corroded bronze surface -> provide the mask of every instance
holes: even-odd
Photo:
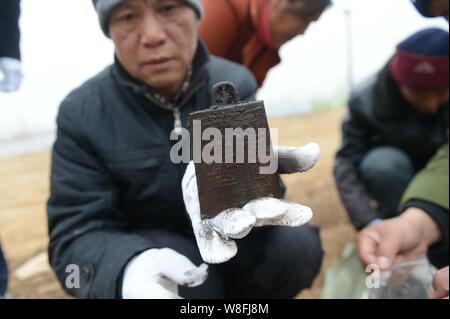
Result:
[[[230,91],[230,84],[224,83],[215,87],[213,95],[213,105],[210,109],[190,114],[189,122],[191,138],[196,134],[193,132],[194,120],[201,120],[201,133],[210,128],[217,128],[221,133],[221,140],[209,139],[201,142],[201,149],[204,150],[205,145],[213,143],[222,149],[222,163],[205,163],[203,156],[200,162],[195,164],[202,219],[214,217],[220,212],[230,208],[241,207],[251,200],[262,197],[281,197],[279,179],[276,174],[266,175],[260,174],[260,167],[270,165],[266,163],[261,163],[262,158],[258,156],[259,146],[264,145],[267,158],[271,147],[269,128],[263,102],[238,103],[237,93]],[[230,140],[225,138],[226,129],[240,129],[244,131],[249,128],[256,132],[256,139],[252,140],[247,138],[243,139],[244,161],[237,164],[237,155],[242,153],[242,147],[240,152],[236,151],[237,138],[233,138],[234,144],[229,144]],[[230,155],[233,148],[233,163],[226,163],[226,154]],[[249,149],[257,155],[253,159],[249,154]],[[258,133],[258,129],[265,129],[266,135]],[[231,101],[232,105],[225,105]]]

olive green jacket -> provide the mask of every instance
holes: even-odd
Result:
[[[448,143],[441,147],[441,148],[423,170],[418,173],[410,184],[404,195],[402,202],[406,203],[411,200],[415,199],[427,201],[446,209],[448,212],[449,208],[449,145]]]
[[[430,161],[425,168],[416,175],[406,191],[402,200],[402,211],[412,207],[419,208],[426,212],[436,223],[440,229],[442,237],[441,241],[431,248],[429,257],[433,259],[432,261],[435,266],[439,268],[449,265],[449,177],[449,144],[447,143],[439,149],[437,153]]]

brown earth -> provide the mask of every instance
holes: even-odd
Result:
[[[43,153],[0,159],[0,231],[1,241],[11,272],[9,287],[11,298],[67,298],[47,263],[46,246],[48,242],[45,205],[48,196],[50,156],[48,152]],[[324,282],[325,270],[338,259],[346,243],[354,239],[355,234],[346,216],[335,189],[332,174],[333,157],[340,139],[339,124],[345,110],[341,108],[307,115],[298,115],[280,118],[271,118],[270,123],[271,127],[279,129],[279,145],[298,146],[314,141],[321,145],[322,153],[318,165],[310,172],[283,177],[288,188],[287,198],[314,208],[313,224],[320,226],[325,257],[320,275],[316,278],[313,287],[300,293],[298,298],[319,298]]]

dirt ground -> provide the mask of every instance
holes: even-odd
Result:
[[[49,176],[50,156],[48,152],[38,154],[0,159],[0,233],[1,241],[10,269],[9,291],[12,298],[67,298],[48,265],[46,247],[48,242],[45,206],[49,190]],[[353,240],[355,235],[340,202],[333,182],[332,171],[333,158],[340,139],[339,124],[345,110],[341,108],[307,115],[300,115],[270,119],[271,127],[279,129],[279,145],[298,146],[314,141],[320,144],[322,151],[321,158],[317,166],[307,173],[283,177],[288,188],[287,198],[314,208],[315,215],[312,223],[320,227],[325,256],[320,275],[316,278],[313,287],[300,293],[297,298],[319,298],[324,281],[325,270],[338,259],[346,243]]]

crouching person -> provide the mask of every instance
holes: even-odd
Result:
[[[343,141],[335,159],[334,174],[340,195],[354,226],[359,230],[389,218],[393,217],[397,214],[402,196],[416,173],[423,168],[442,146],[448,143],[448,100],[449,96],[448,81],[448,32],[433,28],[421,31],[409,37],[400,44],[395,55],[380,72],[355,89],[349,103],[349,110],[342,126]]]
[[[318,231],[307,223],[313,214],[308,207],[269,198],[258,199],[239,209],[224,211],[214,220],[201,220],[194,166],[186,163],[176,164],[170,160],[170,151],[175,142],[170,139],[171,132],[186,124],[189,113],[207,107],[211,102],[211,87],[218,81],[234,82],[243,100],[253,99],[257,84],[249,71],[238,65],[210,55],[198,37],[198,21],[202,14],[201,1],[192,0],[98,0],[93,2],[100,18],[102,29],[115,43],[115,63],[71,93],[62,103],[57,120],[58,130],[52,156],[51,193],[48,203],[48,217],[50,238],[49,249],[50,263],[63,287],[71,295],[82,298],[291,298],[304,288],[310,286],[321,265],[322,253]],[[314,166],[319,154],[318,146],[311,144],[299,149],[277,148],[280,174],[307,170]],[[79,270],[79,282],[70,277],[75,273]],[[271,226],[252,231],[253,226]],[[238,253],[235,239],[240,239]]]

